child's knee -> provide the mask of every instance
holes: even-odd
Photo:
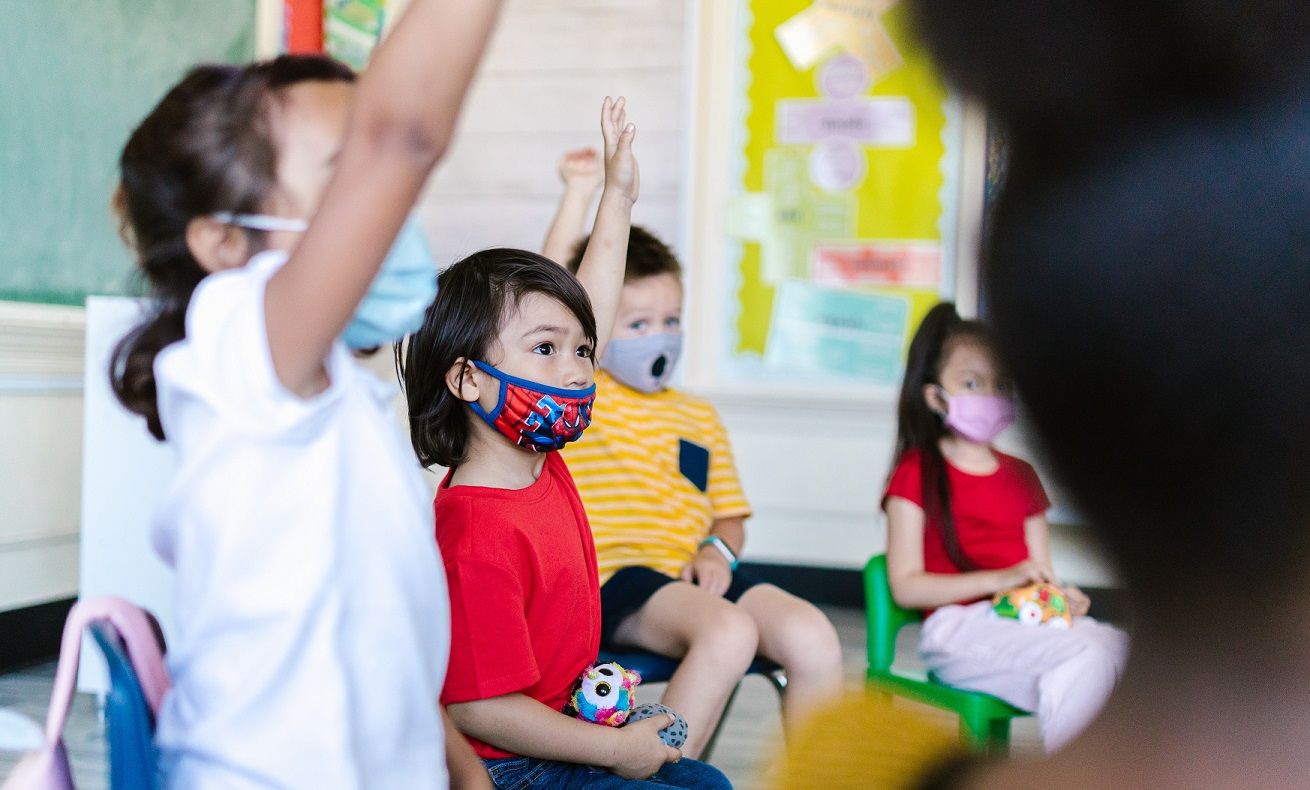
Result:
[[[842,660],[840,640],[834,627],[824,614],[814,606],[808,606],[783,619],[779,626],[780,641],[784,646],[783,664],[791,671],[840,671]]]
[[[692,637],[692,647],[712,653],[720,661],[729,666],[740,664],[743,671],[750,664],[757,652],[759,640],[759,632],[754,620],[746,613],[735,606],[716,607],[714,612],[704,617]]]
[[[1043,674],[1042,682],[1043,696],[1052,697],[1056,700],[1085,697],[1102,699],[1110,693],[1121,671],[1121,664],[1113,649],[1098,641],[1083,641],[1077,649],[1056,667]]]

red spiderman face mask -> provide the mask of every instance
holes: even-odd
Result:
[[[501,382],[496,408],[488,412],[475,401],[468,405],[485,422],[518,446],[533,452],[547,452],[559,450],[565,445],[578,439],[590,424],[596,385],[581,389],[554,388],[511,376],[484,362],[474,361],[474,366]]]

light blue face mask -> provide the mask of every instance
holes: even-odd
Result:
[[[606,349],[601,366],[623,384],[645,393],[655,393],[666,387],[681,353],[683,345],[683,332],[666,332],[649,334],[625,339],[611,339]]]
[[[343,342],[352,349],[374,348],[398,340],[421,327],[428,307],[437,294],[436,266],[418,219],[411,215],[404,224],[371,285],[342,336]],[[304,220],[256,214],[237,214],[222,212],[213,215],[214,219],[223,223],[256,230],[304,232],[309,224]]]

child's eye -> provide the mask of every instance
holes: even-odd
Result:
[[[665,324],[666,328],[675,329],[680,327],[680,318],[676,317],[671,317],[665,320]]]
[[[578,347],[576,353],[578,357],[589,359],[593,357],[594,351],[590,346],[583,345]]]
[[[648,322],[644,319],[634,321],[629,324],[629,329],[636,331],[641,331],[645,329]]]
[[[533,347],[533,353],[544,355],[550,355],[554,353],[554,347],[552,343],[548,342],[543,342]]]

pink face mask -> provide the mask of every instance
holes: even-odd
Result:
[[[1009,397],[980,395],[949,395],[939,387],[939,391],[948,404],[948,411],[944,419],[947,426],[953,429],[966,439],[979,443],[989,443],[1015,421],[1015,409],[1013,401]]]

